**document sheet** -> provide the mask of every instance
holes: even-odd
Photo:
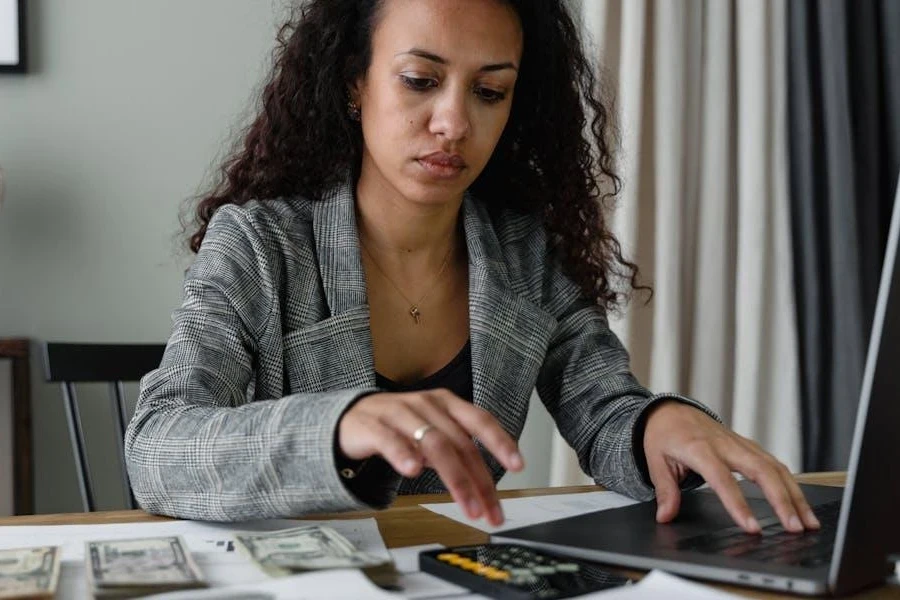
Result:
[[[600,491],[593,492],[540,496],[500,500],[506,518],[504,524],[498,527],[492,527],[483,520],[472,521],[460,509],[456,503],[421,504],[422,507],[462,523],[489,533],[555,520],[586,513],[634,504],[635,500],[614,492]]]

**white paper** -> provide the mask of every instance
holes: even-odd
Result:
[[[331,527],[343,535],[360,550],[386,559],[390,557],[374,519],[368,519],[316,521],[272,520],[235,523],[210,523],[186,521],[92,525],[30,526],[14,526],[0,527],[0,549],[54,545],[62,546],[60,580],[57,590],[56,600],[79,600],[88,597],[84,562],[84,543],[89,540],[103,540],[182,535],[207,582],[215,588],[245,584],[267,583],[271,578],[235,549],[233,533],[244,531],[268,531],[317,524]]]
[[[638,502],[615,492],[600,491],[593,492],[540,496],[500,500],[506,520],[500,527],[492,527],[482,520],[472,521],[462,511],[456,503],[423,504],[422,507],[488,533],[493,533],[504,530],[531,525],[591,512],[625,506]]]
[[[659,570],[653,570],[636,584],[618,587],[578,597],[586,599],[614,600],[618,598],[648,600],[727,600],[731,599],[738,600],[743,597],[708,586],[681,578]]]
[[[389,552],[393,560],[396,570],[400,573],[414,573],[420,571],[418,557],[420,552],[442,548],[445,546],[438,544],[424,544],[421,545],[390,549]]]
[[[155,595],[145,598],[156,600],[324,600],[396,600],[398,596],[384,591],[373,584],[358,570],[350,569],[331,569],[286,577],[270,579],[262,583],[229,587],[224,589],[191,590]]]
[[[402,589],[400,596],[412,600],[436,599],[451,598],[455,600],[461,597],[472,597],[468,590],[427,573],[421,572],[419,566],[418,556],[421,551],[443,548],[441,544],[428,544],[422,545],[391,549],[390,552],[396,568],[401,575],[398,582]]]

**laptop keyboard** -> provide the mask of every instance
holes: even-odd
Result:
[[[738,527],[734,527],[682,540],[678,545],[679,549],[684,550],[787,565],[798,565],[806,567],[816,567],[829,564],[832,553],[841,501],[836,501],[814,507],[814,511],[821,522],[821,529],[802,533],[793,533],[786,531],[775,517],[760,522],[762,529],[761,534],[757,535],[748,534]]]

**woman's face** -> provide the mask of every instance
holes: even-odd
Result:
[[[351,93],[360,107],[364,144],[361,179],[398,194],[415,203],[440,204],[460,197],[482,171],[497,144],[509,116],[523,45],[520,23],[514,10],[502,0],[385,0],[373,35],[371,65]]]

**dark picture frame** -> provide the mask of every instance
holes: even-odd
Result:
[[[26,24],[26,0],[0,0],[0,73],[25,73],[27,61]],[[18,14],[16,19],[2,18],[6,15]],[[17,56],[15,55],[17,47]]]

